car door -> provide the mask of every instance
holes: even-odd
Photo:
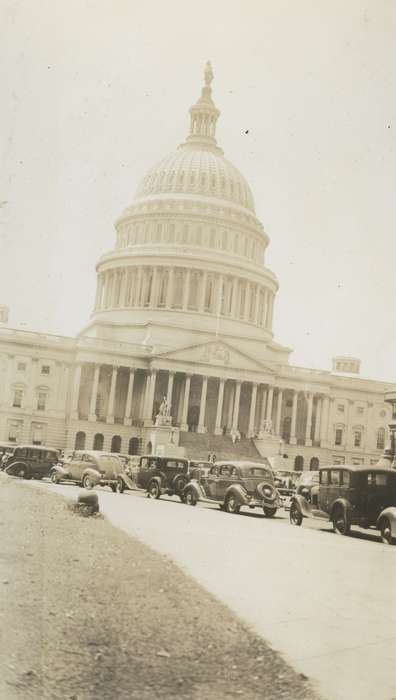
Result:
[[[141,457],[140,463],[137,474],[137,486],[140,488],[145,489],[147,488],[150,476],[150,461],[148,457]]]
[[[82,474],[86,466],[86,462],[84,460],[84,453],[76,452],[73,457],[69,465],[69,471],[71,480],[82,481]]]
[[[235,475],[235,471],[231,465],[222,465],[220,469],[219,476],[216,485],[216,496],[218,500],[224,500],[225,494],[228,488],[237,478],[237,476],[232,476],[233,471]]]
[[[215,465],[210,469],[209,473],[201,478],[201,485],[204,491],[207,498],[216,499],[217,497],[217,485],[219,478],[219,468]]]

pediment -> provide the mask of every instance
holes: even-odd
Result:
[[[221,340],[217,340],[206,343],[190,346],[161,354],[161,357],[165,357],[168,359],[189,364],[214,366],[239,370],[258,372],[274,373],[273,369],[227,343]]]

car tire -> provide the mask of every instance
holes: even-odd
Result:
[[[263,506],[263,510],[265,517],[269,518],[273,518],[275,515],[277,511],[277,508],[272,508],[265,506]]]
[[[161,490],[159,485],[158,482],[153,480],[149,485],[148,488],[147,493],[147,497],[153,499],[159,499],[161,494]]]
[[[52,472],[50,476],[50,481],[55,485],[60,483],[60,474],[59,476],[58,472]]]
[[[92,479],[89,475],[85,475],[83,479],[82,484],[85,489],[90,490],[94,488],[95,484],[94,484]]]
[[[174,480],[173,487],[175,494],[181,498],[183,500],[182,496],[186,485],[187,484],[187,480],[184,476],[179,476]]]
[[[119,478],[117,481],[117,483],[115,489],[117,493],[121,494],[124,492],[125,488],[124,482],[123,480]]]
[[[296,503],[292,503],[289,515],[290,523],[295,526],[300,526],[302,525],[303,517],[301,512],[300,509]]]
[[[224,504],[224,509],[227,513],[232,514],[238,514],[240,510],[240,506],[237,497],[233,494],[231,494],[226,497]]]
[[[195,494],[192,488],[188,488],[185,492],[184,497],[184,501],[186,505],[195,506],[197,503],[197,499]]]
[[[386,518],[385,517],[382,521],[381,526],[381,539],[384,544],[393,545],[395,544],[395,540],[392,535],[392,530],[390,521]]]
[[[333,528],[336,534],[340,535],[345,536],[349,535],[350,531],[350,522],[346,512],[346,509],[340,506],[336,506],[334,511],[332,520],[333,524]]]

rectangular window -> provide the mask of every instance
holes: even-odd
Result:
[[[20,438],[20,433],[22,429],[23,424],[22,421],[9,421],[8,432],[8,441],[14,443],[18,442]]]
[[[354,446],[357,447],[361,447],[362,435],[361,431],[355,431],[354,436]]]
[[[337,407],[337,411],[341,413],[344,413],[345,409],[345,408],[344,404],[338,404]]]
[[[50,373],[50,366],[48,365],[42,365],[41,370],[41,374],[44,375],[49,375]]]
[[[17,371],[21,372],[25,372],[26,368],[26,363],[24,362],[18,362],[17,365]]]
[[[23,394],[23,390],[19,389],[14,390],[13,407],[18,407],[18,408],[22,407]]]
[[[338,470],[332,470],[331,473],[331,485],[339,485],[340,483],[340,471]]]
[[[321,471],[320,474],[320,484],[325,485],[329,484],[328,483],[328,478],[329,472],[327,471]]]
[[[33,422],[32,427],[32,444],[37,445],[41,445],[43,442],[43,426],[39,424],[34,424]]]
[[[343,485],[349,487],[350,485],[350,472],[343,470],[342,473],[342,481]]]
[[[342,445],[343,434],[343,430],[341,429],[336,429],[335,434],[335,445]]]
[[[45,392],[39,392],[38,396],[37,407],[38,410],[45,410],[46,408],[46,400],[47,396]]]

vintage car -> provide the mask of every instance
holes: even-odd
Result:
[[[134,478],[125,471],[121,472],[118,476],[117,485],[117,491],[120,493],[128,489],[138,489],[146,491],[148,497],[156,499],[165,494],[171,496],[176,495],[181,498],[185,487],[188,481],[188,461],[182,458],[150,455],[140,456],[139,464]]]
[[[342,535],[349,535],[352,524],[365,528],[374,528],[380,531],[382,541],[387,544],[394,544],[396,536],[396,471],[389,468],[384,468],[376,466],[348,465],[331,465],[319,468],[319,484],[317,498],[312,498],[310,502],[302,495],[295,495],[292,499],[290,511],[290,523],[296,526],[301,526],[304,517],[313,518],[332,522],[335,532]]]
[[[295,484],[298,477],[298,473],[292,470],[278,470],[273,470],[274,478],[274,482],[281,498],[283,509],[289,510],[291,501],[291,497],[296,493]]]
[[[207,461],[191,460],[189,463],[189,475],[190,479],[199,479],[200,476],[206,476],[210,470],[213,465],[213,462]]]
[[[192,479],[187,485],[184,491],[183,499],[186,504],[194,506],[199,501],[216,503],[228,513],[238,513],[241,507],[247,506],[252,509],[259,507],[263,509],[265,516],[273,517],[281,504],[280,496],[275,486],[273,474],[269,464],[244,461],[226,461],[214,463],[207,474],[196,479]]]
[[[53,448],[42,445],[17,445],[7,460],[4,469],[6,473],[13,476],[18,476],[27,479],[33,478],[40,479],[49,475],[52,468],[58,462],[59,456],[58,451]]]
[[[296,495],[301,495],[308,501],[317,502],[317,498],[319,489],[319,470],[312,470],[310,471],[305,471],[301,472],[299,477],[296,483]]]
[[[70,482],[79,484],[88,489],[90,489],[97,485],[108,486],[115,492],[116,488],[118,475],[122,469],[120,461],[117,454],[91,450],[75,450],[68,453],[62,461],[57,464],[51,469],[50,476],[52,483],[57,484],[64,482]]]

